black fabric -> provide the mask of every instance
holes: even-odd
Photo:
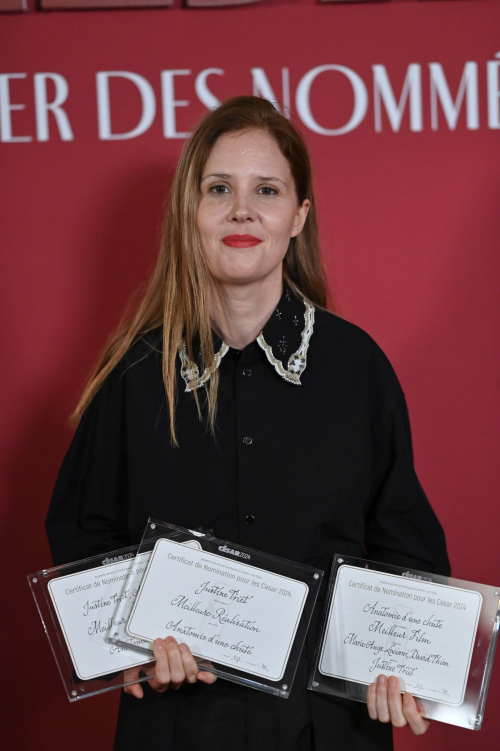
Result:
[[[177,421],[180,448],[172,449],[161,371],[161,329],[154,330],[135,343],[101,387],[82,418],[59,473],[45,525],[56,565],[139,542],[149,515],[190,528],[213,528],[215,536],[324,569],[325,577],[291,695],[287,701],[220,680],[211,686],[199,684],[159,694],[146,687],[142,701],[122,693],[115,750],[186,751],[203,747],[235,751],[363,751],[392,748],[391,728],[368,718],[365,704],[331,698],[305,689],[333,554],[338,552],[449,575],[444,534],[415,473],[408,414],[404,395],[392,366],[376,343],[362,329],[318,308],[300,386],[283,380],[255,340],[240,352],[230,348],[221,361],[216,438],[198,418],[193,397],[179,374]],[[298,348],[304,323],[304,303],[285,286],[282,298],[262,334],[286,368],[289,356]]]

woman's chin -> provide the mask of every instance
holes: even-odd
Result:
[[[231,269],[219,270],[213,275],[220,284],[231,285],[244,285],[256,283],[266,278],[270,272],[266,270],[252,268],[238,269]]]

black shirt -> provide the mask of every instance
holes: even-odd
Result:
[[[391,727],[369,720],[365,705],[324,696],[306,689],[308,667],[318,629],[323,598],[334,553],[343,553],[449,575],[444,533],[415,474],[408,415],[404,395],[390,362],[370,336],[353,324],[297,298],[285,284],[282,297],[260,336],[241,351],[233,350],[213,334],[220,377],[215,438],[198,416],[192,392],[196,387],[203,403],[206,374],[182,352],[178,359],[177,449],[171,446],[161,366],[161,327],[140,338],[108,377],[85,411],[57,478],[46,525],[55,565],[139,542],[149,515],[189,528],[213,528],[215,536],[323,569],[325,580],[289,700],[277,698],[221,680],[210,686],[199,684],[157,694],[147,687],[142,701],[122,693],[115,749],[184,750],[204,747],[248,751],[391,749]]]

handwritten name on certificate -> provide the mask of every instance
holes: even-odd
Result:
[[[167,539],[159,539],[155,546],[127,627],[128,634],[136,638],[153,639],[170,635],[188,644],[194,655],[278,682],[283,675],[307,596],[308,587],[305,583],[211,553],[191,549]]]
[[[451,705],[460,705],[463,701],[483,596],[478,592],[344,565],[339,568],[327,623],[327,628],[319,661],[319,671],[325,675],[368,684],[374,681],[378,674],[395,675],[400,679],[403,690],[409,690],[415,695]]]
[[[50,581],[48,587],[76,673],[81,680],[87,680],[150,661],[146,655],[141,655],[122,647],[106,643],[106,636],[111,629],[122,628],[128,618],[146,568],[150,553],[138,555],[134,558],[100,566],[85,571],[56,578]],[[134,640],[142,646],[151,647],[148,643],[141,640]],[[115,615],[120,609],[120,616]]]

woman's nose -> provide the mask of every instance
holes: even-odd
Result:
[[[240,192],[235,194],[229,214],[228,219],[231,221],[244,221],[248,219],[255,219],[256,214],[254,206],[253,207],[252,197]]]

